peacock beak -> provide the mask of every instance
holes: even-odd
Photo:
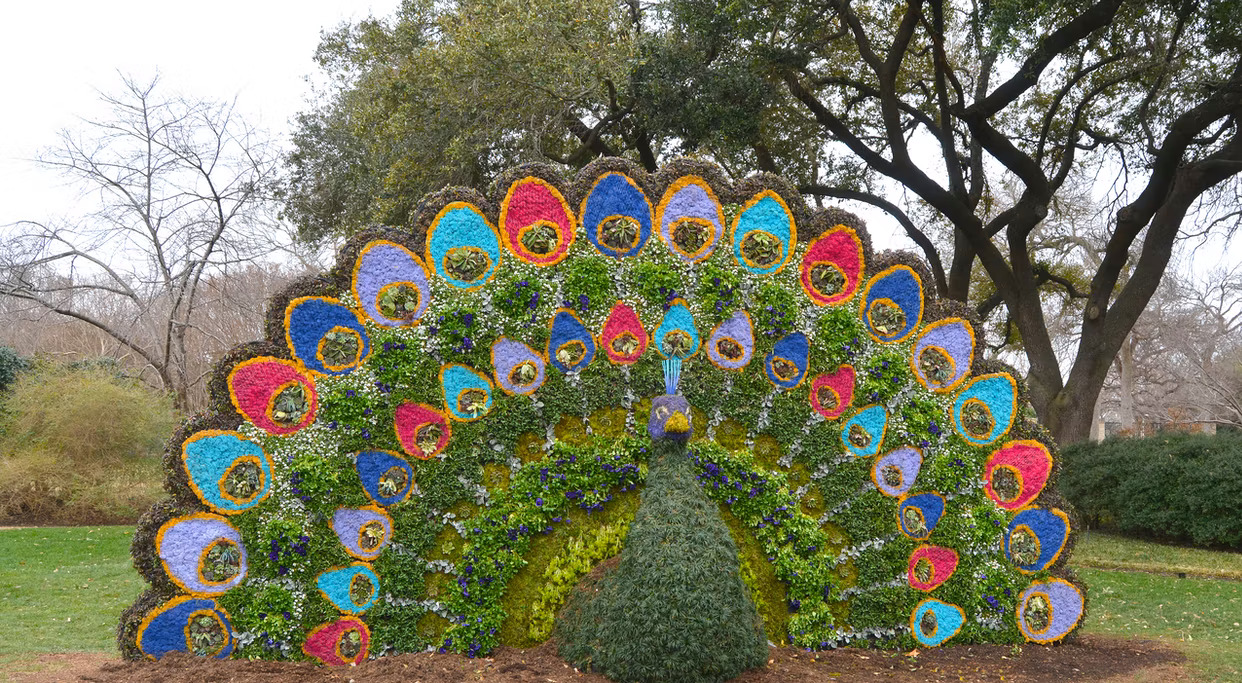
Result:
[[[690,422],[687,416],[681,411],[676,411],[666,420],[663,431],[667,434],[684,434],[690,431]]]

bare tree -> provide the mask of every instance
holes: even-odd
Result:
[[[1242,263],[1216,269],[1199,282],[1193,282],[1186,288],[1188,305],[1183,324],[1171,334],[1190,381],[1190,393],[1186,402],[1192,406],[1196,421],[1242,427]]]
[[[1150,426],[1182,422],[1242,426],[1242,265],[1217,268],[1198,280],[1168,275],[1124,344],[1110,372],[1101,395],[1100,409],[1103,416],[1115,419],[1123,429],[1141,433]]]
[[[79,130],[62,131],[59,145],[42,152],[38,161],[80,185],[98,209],[76,221],[23,221],[10,227],[0,246],[0,293],[46,313],[79,320],[101,331],[151,367],[163,389],[174,394],[178,408],[185,408],[193,384],[190,336],[197,332],[196,312],[203,304],[205,280],[270,253],[287,241],[269,192],[279,172],[279,152],[264,134],[247,124],[236,112],[234,102],[219,102],[159,92],[158,78],[142,83],[126,76],[118,94],[100,94],[109,111],[103,120],[84,120]]]
[[[184,409],[194,411],[206,407],[205,377],[216,359],[236,345],[263,336],[263,314],[267,300],[296,277],[310,272],[305,264],[284,264],[265,261],[204,276],[186,339],[186,375],[195,379],[188,388]],[[10,346],[23,356],[38,355],[68,361],[105,357],[115,359],[122,370],[157,387],[162,385],[161,379],[147,361],[95,326],[78,319],[50,313],[42,306],[18,299],[0,297],[0,346]],[[79,303],[92,319],[103,320],[110,328],[132,324],[132,313],[124,298],[108,295],[80,299]],[[144,334],[159,327],[145,319],[132,326],[141,328]],[[151,316],[162,314],[157,310]]]

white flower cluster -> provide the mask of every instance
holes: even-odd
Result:
[[[451,575],[455,575],[455,564],[446,560],[424,560],[425,565],[429,571],[443,573]]]
[[[765,396],[761,403],[761,409],[757,419],[757,423],[755,429],[748,434],[748,445],[753,445],[754,437],[758,432],[762,432],[768,425],[770,421],[770,412],[773,404],[780,391],[774,388]]]
[[[908,578],[904,572],[891,580],[863,587],[857,586],[850,587],[843,590],[837,595],[837,598],[843,600],[853,596],[890,588],[896,588],[908,585]]]
[[[848,630],[839,632],[825,641],[827,649],[833,649],[847,645],[855,641],[870,638],[892,638],[910,630],[908,625],[899,625],[892,627],[873,627],[856,630]]]
[[[867,550],[880,548],[899,537],[899,533],[890,534],[890,535],[867,540],[855,545],[843,549],[838,555],[834,566],[838,566],[852,559],[856,558]]]
[[[714,440],[717,426],[723,422],[725,419],[722,408],[718,405],[713,408],[707,424],[706,433],[707,439]]]
[[[1003,617],[995,614],[986,614],[981,611],[974,616],[974,621],[983,628],[994,631],[999,631],[1005,629],[1005,621]]]

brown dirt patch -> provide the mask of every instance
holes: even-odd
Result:
[[[0,680],[24,683],[49,683],[61,681],[73,681],[80,680],[80,675],[97,671],[104,666],[117,663],[117,654],[92,652],[90,653],[66,653],[33,655],[28,659],[12,662],[5,662],[3,668],[8,667],[7,675]]]
[[[882,651],[851,649],[814,653],[785,648],[772,649],[768,668],[743,674],[735,683],[825,683],[831,681],[896,681],[906,683],[929,681],[1005,681],[1018,683],[1107,682],[1136,681],[1151,683],[1194,680],[1182,654],[1158,642],[1085,635],[1072,643],[1052,647],[1027,644],[1015,655],[1008,646],[967,646],[921,651],[915,656]],[[100,654],[45,655],[43,671],[15,674],[11,680],[23,683],[47,683],[67,681],[154,683],[192,681],[199,683],[347,683],[452,683],[475,681],[530,683],[605,683],[604,676],[577,672],[558,657],[551,644],[532,649],[497,648],[493,657],[472,660],[456,655],[415,654],[384,658],[351,668],[329,668],[303,662],[293,663],[235,661],[207,662],[185,655],[169,655],[159,662],[120,662]]]

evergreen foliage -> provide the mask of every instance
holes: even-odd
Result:
[[[0,392],[5,392],[17,379],[19,374],[28,369],[29,363],[27,359],[19,355],[12,347],[0,346]]]
[[[655,445],[648,482],[617,569],[599,582],[597,591],[576,593],[558,625],[562,655],[579,667],[597,670],[617,681],[724,681],[765,663],[768,647],[762,623],[739,573],[739,554],[717,509],[700,490],[684,445],[661,439]]]
[[[1111,527],[1129,534],[1189,542],[1204,546],[1224,546],[1242,550],[1242,435],[1229,434],[1216,435],[1165,434],[1141,439],[1109,439],[1102,443],[1080,443],[1065,449],[1059,488],[1083,516],[1095,526]]]

